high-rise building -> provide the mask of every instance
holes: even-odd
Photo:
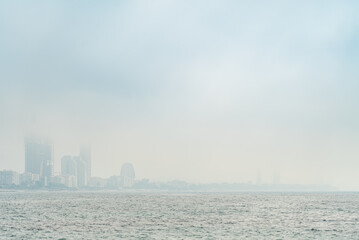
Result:
[[[78,186],[77,181],[78,170],[77,169],[77,161],[75,157],[69,156],[63,156],[61,160],[61,173],[63,177],[65,182],[64,185],[67,187],[76,187]]]
[[[89,181],[91,177],[91,168],[92,170],[91,161],[91,147],[88,145],[84,145],[80,147],[80,157],[82,161],[86,164],[86,182],[90,182]]]
[[[61,160],[61,174],[64,175],[69,175],[76,176],[77,174],[77,162],[75,158],[71,156],[63,156]]]
[[[38,174],[45,179],[53,176],[54,169],[53,164],[54,164],[53,157],[53,145],[51,141],[43,139],[31,137],[25,137],[25,172],[33,173],[34,174]]]
[[[87,186],[88,180],[89,179],[87,173],[88,175],[88,171],[87,164],[81,157],[74,157],[75,160],[77,165],[77,183],[79,187],[86,186]]]
[[[86,162],[79,156],[63,156],[61,160],[61,174],[66,177],[70,179],[72,183],[71,184],[73,187],[76,186],[82,187],[87,186],[88,182],[88,167],[87,162]],[[73,176],[75,179],[75,181],[73,181]]]
[[[135,172],[132,164],[130,163],[124,163],[122,166],[120,176],[121,186],[125,188],[129,188],[133,186],[135,179]]]

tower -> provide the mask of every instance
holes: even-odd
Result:
[[[130,163],[124,163],[122,166],[120,176],[121,186],[125,188],[129,188],[132,187],[135,181],[135,172],[132,164]]]
[[[88,145],[84,145],[80,147],[80,156],[81,160],[85,163],[81,163],[81,165],[85,164],[86,172],[86,182],[88,182],[90,180],[91,176],[91,147]]]

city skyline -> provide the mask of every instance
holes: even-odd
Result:
[[[180,179],[172,179],[164,181],[152,180],[150,183],[148,178],[139,178],[135,179],[135,172],[132,164],[128,162],[122,164],[120,173],[117,172],[109,176],[104,177],[92,176],[91,169],[92,162],[91,161],[92,157],[90,145],[80,145],[78,154],[72,155],[65,155],[61,157],[60,164],[60,171],[55,172],[54,167],[55,166],[53,157],[54,145],[49,137],[43,137],[31,135],[24,137],[25,161],[25,171],[21,172],[11,169],[0,169],[1,176],[5,178],[0,182],[13,182],[23,187],[28,184],[28,187],[46,187],[51,186],[57,188],[63,185],[63,187],[78,188],[97,187],[105,189],[112,188],[130,188],[135,184],[137,189],[150,189],[155,190],[158,188],[164,190],[192,190],[207,191],[214,187],[219,191],[287,191],[337,191],[342,190],[327,183],[313,184],[311,183],[302,185],[297,183],[293,184],[283,183],[280,180],[280,173],[275,171],[272,176],[272,180],[262,181],[262,175],[260,171],[257,172],[256,181],[251,180],[239,182],[212,182],[204,183],[186,182]],[[6,175],[12,176],[6,181]],[[44,165],[44,163],[50,163],[49,167]],[[14,184],[5,184],[4,186],[11,186]],[[259,188],[254,187],[259,185]]]
[[[40,177],[49,177],[64,176],[68,175],[76,177],[76,182],[74,185],[81,187],[85,187],[92,177],[91,168],[92,163],[91,160],[92,157],[90,145],[81,145],[79,148],[78,154],[72,155],[67,154],[61,157],[59,167],[60,171],[55,171],[54,150],[54,145],[50,137],[43,137],[31,135],[24,137],[24,151],[25,155],[24,159],[25,164],[24,171],[22,171],[11,169],[2,169],[2,171],[7,171],[11,172],[13,171],[28,174],[28,173],[37,175]],[[120,182],[125,182],[124,175],[131,175],[131,179],[135,179],[135,175],[133,167],[131,163],[126,162],[121,165],[121,171],[118,177],[121,178]],[[272,184],[276,185],[280,183],[280,178],[279,173],[275,172],[274,171],[273,176]],[[258,181],[258,179],[262,177],[260,172],[258,172],[255,184],[260,185],[262,184],[262,180]],[[118,172],[106,177],[116,176]],[[171,179],[171,181],[177,181],[180,179]],[[94,178],[98,178],[98,176],[94,176]],[[270,182],[266,182],[267,185]],[[45,165],[45,163],[50,165]]]
[[[54,160],[54,145],[50,137],[43,137],[31,135],[24,137],[24,160],[25,164],[24,170],[12,169],[0,169],[3,171],[14,171],[20,173],[29,173],[50,177],[64,175],[71,175],[76,176],[81,175],[81,180],[76,183],[79,187],[85,187],[92,177],[96,178],[100,177],[107,178],[118,175],[119,177],[123,175],[123,166],[127,167],[128,162],[122,163],[121,172],[115,170],[113,174],[106,176],[92,176],[91,167],[92,164],[91,159],[92,159],[91,148],[89,144],[83,145],[79,145],[77,154],[65,154],[57,161]],[[258,185],[265,184],[271,184],[275,185],[280,183],[280,175],[278,172],[274,171],[271,177],[265,181],[262,181],[262,174],[258,170],[255,181],[249,180],[236,183],[254,183]],[[43,169],[47,168],[43,166],[43,162],[50,162],[51,166],[46,174]],[[182,181],[183,179],[172,178],[165,181]],[[129,168],[133,168],[131,163]],[[329,183],[320,183],[324,185]],[[225,183],[224,181],[217,183]],[[45,151],[45,157],[44,154],[44,149]],[[129,171],[134,171],[130,169]]]

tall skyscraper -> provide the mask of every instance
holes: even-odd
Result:
[[[61,174],[64,175],[68,175],[77,176],[77,162],[75,158],[71,156],[63,156],[61,160]]]
[[[44,139],[37,138],[33,137],[25,137],[25,172],[33,173],[34,174],[38,174],[42,177],[48,178],[53,176],[54,170],[53,163],[54,165],[53,154],[53,145],[51,141]]]
[[[82,187],[87,185],[87,170],[86,165],[81,159],[79,156],[63,156],[61,160],[61,173],[65,179],[66,182],[69,182],[65,185],[75,187],[77,186]]]
[[[87,183],[90,180],[91,176],[91,147],[89,145],[85,145],[80,147],[80,157],[82,161],[84,161],[87,170],[86,177],[87,178],[86,181]]]
[[[64,177],[68,177],[73,176],[76,180],[76,184],[72,184],[72,186],[77,186],[82,187],[87,186],[89,180],[88,175],[88,167],[87,162],[83,160],[81,156],[63,156],[61,160],[61,173]]]
[[[88,173],[88,167],[87,163],[80,157],[78,156],[73,158],[75,159],[77,166],[77,182],[79,187],[86,186],[87,186],[88,180],[89,180]]]

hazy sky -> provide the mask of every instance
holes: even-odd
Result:
[[[263,182],[272,182],[274,172],[279,173],[281,183],[311,183],[330,184],[344,189],[359,190],[359,5],[356,1],[165,1],[0,1],[0,169],[24,170],[24,134],[33,133],[49,136],[53,139],[55,151],[55,171],[60,171],[60,159],[65,154],[77,154],[80,143],[92,143],[93,175],[106,177],[120,173],[121,165],[125,162],[133,163],[138,178],[148,178],[156,181],[179,179],[194,182],[230,182],[255,181],[257,174],[261,174]]]

